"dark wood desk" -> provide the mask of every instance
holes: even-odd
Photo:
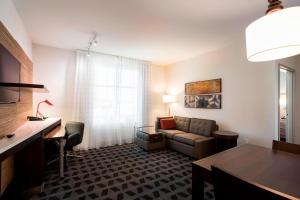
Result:
[[[280,193],[284,196],[287,196],[292,199],[300,198],[300,175],[299,171],[300,167],[300,155],[284,152],[248,144],[233,148],[228,150],[203,159],[193,162],[192,167],[193,179],[192,188],[194,200],[204,199],[204,181],[212,183],[211,170],[211,166],[213,165],[247,181],[255,184],[270,191],[276,191]]]
[[[2,138],[0,141],[0,162],[2,162],[8,158],[12,158],[14,163],[12,169],[9,170],[13,172],[13,178],[4,192],[0,197],[0,198],[17,199],[21,199],[22,190],[32,187],[40,186],[43,180],[44,166],[44,136],[49,133],[57,127],[61,125],[61,118],[49,118],[43,121],[29,121],[14,131],[14,136],[10,138]],[[0,175],[4,175],[7,173],[0,167]],[[0,180],[0,185],[2,184]]]

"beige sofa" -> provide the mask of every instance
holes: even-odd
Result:
[[[155,125],[156,131],[162,132],[165,136],[166,146],[172,149],[180,152],[195,158],[199,159],[213,154],[215,149],[215,142],[213,136],[212,138],[212,133],[219,129],[215,121],[206,119],[191,118],[176,116],[174,118],[176,125],[176,129],[171,129],[167,130],[165,129],[161,129],[160,125],[160,121],[161,117],[158,117]]]

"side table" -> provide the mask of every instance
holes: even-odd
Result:
[[[214,139],[215,137],[216,153],[232,148],[237,146],[238,133],[233,132],[229,131],[216,131],[213,133]]]
[[[162,148],[166,147],[165,146],[164,136],[162,133],[158,132],[156,132],[154,127],[149,127],[140,127],[136,130],[136,134],[135,141],[138,146],[141,147],[146,150],[154,150]]]

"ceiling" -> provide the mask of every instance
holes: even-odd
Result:
[[[99,33],[98,44],[91,50],[95,51],[151,61],[157,64],[165,65],[198,55],[230,44],[237,37],[241,37],[247,25],[264,14],[267,6],[267,0],[253,0],[249,1],[241,0],[163,0],[13,0],[31,38],[33,43],[67,49],[87,49],[87,45],[94,32]],[[300,5],[300,0],[284,0],[285,7]]]

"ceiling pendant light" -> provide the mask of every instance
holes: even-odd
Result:
[[[284,9],[279,0],[268,0],[269,4],[268,9],[265,16],[262,17],[250,24],[246,29],[246,35],[247,57],[249,61],[254,62],[268,61],[280,59],[300,54],[300,7],[293,7]]]

